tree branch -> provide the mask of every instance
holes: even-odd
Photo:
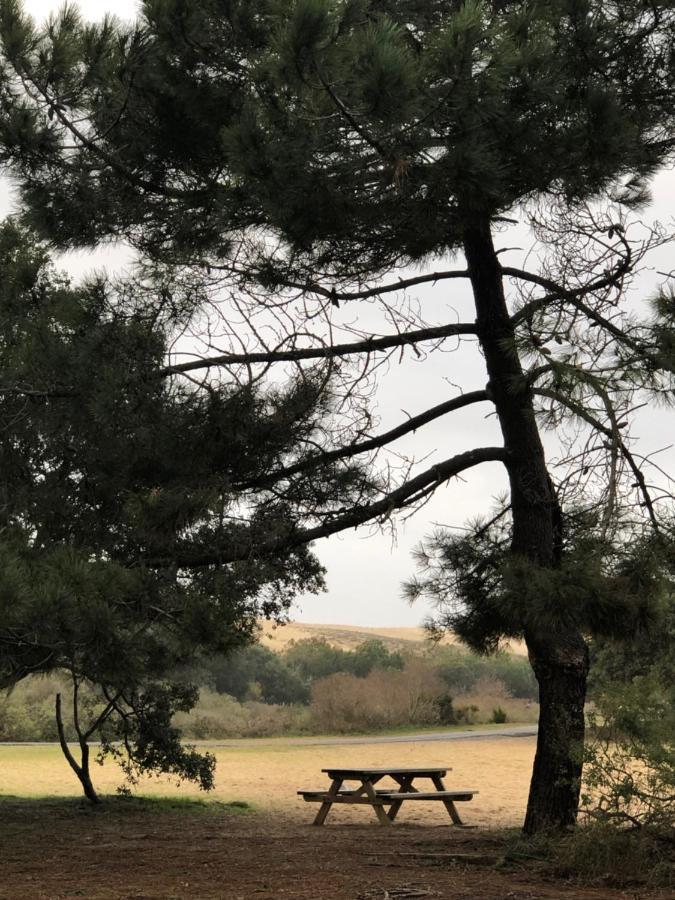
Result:
[[[576,301],[578,297],[615,285],[629,271],[631,264],[630,247],[625,256],[614,271],[581,287],[573,289],[566,288],[551,279],[523,270],[512,267],[502,267],[501,271],[503,275],[532,283],[544,288],[549,291],[548,295],[534,300],[524,306],[511,317],[512,324],[516,326],[529,317],[539,309],[543,308],[554,298],[559,298],[569,301]],[[596,315],[590,308],[584,307],[583,312],[592,317]],[[622,332],[609,323],[619,336]],[[604,325],[606,320],[601,320]]]
[[[627,462],[635,478],[637,486],[643,498],[644,505],[654,528],[657,532],[661,531],[650,493],[644,475],[630,450],[617,431],[604,425],[584,407],[580,406],[567,397],[553,390],[546,388],[535,388],[533,393],[553,400],[564,406],[595,429],[606,436],[619,447],[622,455]]]
[[[248,543],[225,549],[191,553],[178,553],[168,558],[143,561],[147,565],[158,568],[176,565],[181,568],[197,568],[207,566],[225,564],[294,548],[377,519],[385,519],[398,509],[414,504],[417,500],[429,493],[429,489],[439,485],[462,472],[484,462],[508,462],[509,454],[503,447],[476,448],[455,456],[434,466],[408,481],[376,502],[364,505],[355,506],[314,527],[297,529],[292,522],[287,534],[275,539],[252,546]]]
[[[313,359],[328,359],[389,349],[400,346],[413,345],[419,342],[441,339],[457,335],[476,335],[476,328],[475,324],[459,323],[380,337],[371,337],[359,342],[313,348],[286,350],[261,351],[249,353],[230,353],[186,363],[179,363],[159,369],[158,376],[163,377],[216,366],[297,361]]]
[[[446,414],[472,404],[490,400],[489,394],[483,390],[468,393],[433,407],[418,416],[412,417],[406,422],[380,435],[364,441],[330,451],[320,452],[291,466],[279,469],[257,479],[239,485],[242,489],[259,488],[313,468],[336,460],[350,458],[384,446],[389,443]]]
[[[328,289],[314,282],[302,283],[283,279],[281,282],[282,286],[296,289],[317,294],[331,300],[341,300],[346,301],[364,299],[398,291],[423,284],[434,283],[438,281],[463,278],[469,278],[469,270],[448,270],[439,272],[434,272],[397,281],[383,286],[370,288],[358,291],[339,291],[333,288]]]

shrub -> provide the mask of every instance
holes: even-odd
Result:
[[[594,667],[591,672],[594,709],[590,717],[594,737],[587,745],[583,802],[585,812],[597,822],[646,829],[671,838],[675,830],[675,651],[675,594],[671,588],[664,596],[662,608],[657,609],[652,626],[637,635],[630,643],[605,641],[594,646]]]
[[[578,879],[598,881],[619,885],[645,882],[654,887],[675,887],[675,872],[672,855],[672,846],[658,839],[648,832],[620,830],[606,823],[596,823],[585,827],[580,827],[554,844],[552,854],[557,874]]]
[[[359,731],[406,725],[428,725],[438,722],[438,697],[444,693],[442,682],[431,668],[418,661],[409,661],[404,671],[388,670],[375,670],[363,679],[348,673],[338,673],[318,681],[313,685],[311,708],[313,725],[320,730],[344,732]]]
[[[582,801],[585,812],[595,820],[636,827],[647,827],[664,834],[672,834],[675,827],[675,685],[662,685],[655,675],[638,676],[629,684],[620,684],[607,687],[594,698],[597,708],[589,716],[593,736],[586,747],[585,786]]]
[[[457,722],[457,714],[454,708],[452,695],[445,693],[436,698],[436,705],[438,722],[442,725],[455,725]]]
[[[487,678],[497,679],[505,685],[509,694],[515,698],[533,700],[538,700],[538,685],[528,660],[501,652],[492,656],[482,657],[458,647],[441,645],[434,648],[427,656],[428,661],[437,668],[438,673],[452,693],[471,691],[479,680]]]
[[[255,701],[238,702],[234,697],[202,689],[198,703],[189,714],[178,714],[175,718],[175,723],[186,738],[200,740],[232,738],[281,736],[285,734],[308,732],[310,727],[310,716],[308,708],[298,705],[283,705],[267,704]]]
[[[491,722],[495,724],[502,724],[507,722],[507,714],[505,710],[500,706],[493,709],[492,714]]]
[[[456,708],[456,723],[474,724],[476,721],[476,716],[479,712],[479,707],[473,704],[459,707]]]

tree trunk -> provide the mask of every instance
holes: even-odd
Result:
[[[80,739],[81,763],[77,762],[69,748],[66,740],[62,717],[61,704],[61,694],[57,693],[55,706],[56,720],[60,746],[65,757],[81,784],[85,797],[93,804],[99,803],[100,801],[90,776],[89,759],[90,750],[86,740]]]
[[[488,389],[494,402],[508,456],[507,467],[510,484],[513,529],[512,552],[540,566],[555,567],[559,561],[560,532],[558,503],[546,465],[544,452],[535,418],[530,389],[524,376],[515,344],[514,333],[504,295],[500,263],[495,251],[488,221],[469,227],[464,233],[464,246],[476,305],[478,335],[485,357],[489,380]],[[539,684],[540,714],[537,749],[524,828],[527,833],[551,829],[569,828],[575,821],[578,809],[584,727],[583,709],[585,700],[588,653],[581,633],[573,628],[545,634],[526,629],[526,639],[531,663]]]
[[[584,711],[588,665],[588,650],[582,637],[575,629],[565,633],[557,633],[554,641],[528,636],[527,641],[530,659],[539,685],[540,711],[537,745],[524,828],[527,835],[553,828],[570,828],[575,824],[578,808],[581,781],[585,724]]]

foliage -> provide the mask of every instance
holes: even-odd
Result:
[[[589,816],[596,821],[616,827],[643,828],[664,835],[672,835],[675,823],[675,599],[671,577],[665,587],[667,592],[655,624],[628,644],[605,642],[597,646],[592,691],[594,710],[589,718],[594,737],[587,747],[584,806]]]
[[[507,722],[508,716],[505,710],[500,706],[499,706],[492,710],[492,721],[496,724],[502,724]]]
[[[511,530],[505,509],[500,509],[492,519],[475,521],[460,537],[439,528],[415,553],[419,574],[404,587],[410,600],[424,595],[434,603],[439,613],[427,623],[432,632],[452,629],[478,653],[496,653],[503,638],[522,638],[527,631],[576,627],[587,633],[610,637],[629,636],[651,621],[660,589],[658,553],[653,552],[659,541],[633,533],[630,551],[625,550],[629,539],[618,516],[610,531],[600,524],[592,510],[572,510],[563,518],[559,563],[554,569],[537,565],[510,551]]]
[[[117,718],[107,720],[101,730],[103,740],[99,757],[110,756],[119,761],[129,784],[136,785],[141,776],[148,774],[159,776],[164,774],[196,782],[202,790],[211,790],[214,784],[215,758],[211,753],[198,753],[194,747],[181,744],[181,731],[173,724],[174,713],[187,712],[194,707],[199,692],[192,686],[177,684],[146,684],[127,699],[126,706]]]
[[[635,176],[623,193],[634,197],[669,148],[662,143],[673,123],[667,96],[673,77],[667,49],[673,26],[671,4],[576,2],[410,4],[401,0],[340,3],[292,0],[261,4],[230,3],[224,16],[220,0],[144,2],[138,26],[111,22],[85,27],[71,5],[46,33],[37,33],[14,0],[2,4],[5,91],[2,100],[2,145],[22,174],[22,195],[33,222],[66,244],[92,243],[108,233],[123,234],[153,254],[186,261],[238,255],[237,230],[263,222],[288,242],[294,266],[346,274],[382,272],[405,259],[423,259],[458,245],[468,218],[497,219],[533,195],[560,195],[571,201],[596,194],[616,177]],[[274,274],[255,255],[266,253],[261,241],[249,247],[252,267],[274,284]],[[85,116],[94,139],[88,142],[75,134],[70,115]],[[15,86],[20,74],[25,83],[44,86],[41,95]],[[348,191],[357,171],[362,190]],[[152,197],[150,216],[143,198]]]
[[[257,700],[238,701],[226,694],[220,694],[208,689],[201,689],[198,702],[189,714],[178,713],[174,720],[185,736],[195,740],[204,740],[230,738],[250,738],[312,734],[311,715],[308,706],[264,703]]]
[[[529,700],[536,700],[538,696],[538,686],[531,668],[526,658],[515,656],[505,652],[499,652],[488,657],[482,656],[457,647],[436,645],[430,653],[425,654],[425,658],[434,667],[451,692],[457,693],[470,691],[479,680],[493,678],[503,683],[511,697]]]
[[[390,651],[380,639],[368,639],[362,642],[353,650],[344,650],[331,644],[323,638],[311,638],[290,642],[284,653],[284,661],[309,683],[317,679],[339,672],[347,672],[359,677],[365,677],[375,669],[403,669],[405,662],[400,651]]]
[[[174,711],[188,708],[197,694],[167,680],[176,666],[200,652],[226,652],[253,640],[259,614],[282,616],[297,589],[320,589],[322,568],[304,546],[218,565],[177,568],[172,558],[188,549],[197,557],[208,546],[275,540],[282,511],[267,497],[247,515],[232,483],[252,476],[255,466],[273,466],[316,426],[316,394],[307,380],[269,394],[222,389],[203,394],[156,377],[155,370],[165,354],[173,323],[161,311],[142,307],[127,286],[96,280],[74,287],[51,268],[45,247],[11,221],[0,228],[2,390],[0,394],[2,523],[0,539],[0,685],[10,688],[30,673],[68,671],[74,690],[74,719],[81,746],[97,731],[122,739],[131,771],[172,770],[207,785],[211,780],[209,759],[181,749],[170,721]],[[86,685],[96,693],[98,706],[81,708]],[[78,728],[77,719],[91,712],[89,725]]]
[[[309,689],[304,678],[289,665],[285,658],[263,646],[257,644],[238,649],[225,656],[211,656],[196,667],[190,667],[185,673],[190,679],[220,694],[227,694],[240,701],[257,699],[267,704],[301,704],[309,702]]]
[[[674,888],[675,884],[675,864],[673,859],[672,844],[656,839],[652,833],[623,831],[615,828],[605,822],[581,826],[575,834],[563,838],[553,849],[553,861],[557,873],[565,877],[591,881],[596,884],[600,881],[612,885],[633,885],[641,883],[654,887]]]
[[[366,731],[404,725],[429,725],[437,722],[437,710],[436,699],[442,691],[442,685],[433,671],[421,664],[409,664],[405,671],[374,670],[367,676],[360,678],[350,673],[340,672],[318,680],[313,684],[311,708],[314,726],[319,732],[341,732]]]
[[[588,884],[597,891],[600,884],[615,888],[622,887],[635,889],[640,885],[652,888],[672,888],[675,883],[675,869],[671,842],[662,840],[649,831],[618,829],[605,821],[592,823],[585,822],[572,832],[563,835],[551,833],[541,834],[529,839],[520,836],[507,841],[505,862],[520,868],[531,864],[541,871],[548,868],[552,876],[568,880],[578,885]]]
[[[23,15],[18,0],[1,0],[0,147],[19,185],[25,220],[60,246],[95,246],[103,237],[125,238],[142,252],[147,274],[175,274],[194,287],[205,320],[204,355],[225,344],[231,353],[170,368],[174,374],[223,367],[238,381],[257,385],[273,363],[294,363],[302,374],[308,359],[324,358],[338,389],[322,384],[343,415],[341,427],[316,430],[271,492],[273,546],[302,543],[419,506],[447,480],[483,462],[501,462],[508,476],[510,520],[501,568],[465,573],[459,594],[475,601],[452,617],[471,646],[493,651],[503,637],[524,635],[545,710],[526,826],[529,831],[575,821],[580,771],[572,752],[583,731],[583,700],[588,663],[584,634],[630,630],[641,614],[638,591],[613,591],[603,552],[562,548],[561,515],[580,501],[602,501],[601,535],[627,509],[657,529],[661,511],[624,430],[634,416],[636,389],[672,399],[672,305],[666,283],[655,317],[634,318],[622,304],[630,281],[649,251],[666,239],[658,228],[634,234],[625,212],[645,202],[648,180],[671,156],[675,140],[673,43],[675,15],[672,2],[585,0],[421,3],[402,0],[279,0],[255,4],[214,0],[145,0],[139,24],[85,27],[71,6],[40,31]],[[374,434],[370,380],[388,354],[409,347],[423,360],[425,342],[472,335],[484,356],[487,387],[459,394],[382,434]],[[420,472],[387,456],[380,480],[366,482],[343,466],[351,458],[365,458],[437,418],[472,403],[490,403],[500,425],[499,447],[471,447]],[[404,289],[453,279],[470,280],[476,312],[459,324],[440,301],[425,320]],[[523,253],[538,271],[510,266],[493,239],[504,224],[523,215],[532,225],[536,247]],[[380,303],[389,334],[376,339],[366,317],[338,318],[342,299]],[[395,269],[464,252],[467,267],[396,280]],[[544,455],[541,429],[553,430],[562,448],[551,464]],[[223,563],[224,534],[199,556],[206,565]],[[568,775],[555,781],[553,798],[544,774],[551,769]],[[342,326],[348,344],[327,347]],[[329,462],[329,503],[320,471]],[[615,593],[632,599],[613,610]]]

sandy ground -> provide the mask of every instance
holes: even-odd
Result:
[[[316,808],[297,797],[297,789],[320,788],[326,783],[320,769],[329,767],[444,766],[450,769],[446,778],[447,788],[471,788],[480,791],[477,797],[462,806],[466,820],[478,825],[500,827],[520,824],[523,817],[535,744],[533,737],[486,740],[441,741],[430,743],[406,743],[323,747],[273,746],[254,741],[243,747],[229,748],[209,747],[217,759],[216,788],[209,796],[222,801],[240,800],[251,804],[257,809],[296,814],[309,822]],[[56,746],[4,747],[0,746],[0,794],[19,796],[72,796],[78,794],[78,784]],[[420,802],[403,808],[399,815],[403,822],[445,825],[446,814],[441,804]],[[147,779],[139,787],[139,791],[148,796],[199,796],[192,785],[177,786],[166,780]],[[102,793],[113,793],[121,778],[117,766],[107,763],[104,767],[93,766],[92,776],[97,787]],[[364,823],[373,814],[369,807],[355,809],[340,807],[331,811],[331,820],[340,823]]]
[[[80,799],[73,800],[77,786],[56,746],[0,747],[0,897],[9,900],[58,900],[76,896],[94,900],[194,900],[460,900],[626,900],[667,899],[665,893],[582,885],[553,876],[533,863],[514,862],[505,857],[505,833],[491,829],[520,823],[523,814],[534,745],[532,737],[506,740],[332,747],[272,747],[257,743],[235,749],[215,748],[219,766],[214,801],[200,805],[186,799],[198,795],[194,788],[152,781],[139,786],[144,796],[171,795],[174,800],[108,801],[95,808]],[[297,798],[296,789],[323,785],[322,767],[332,766],[387,766],[449,766],[447,785],[478,789],[481,794],[461,808],[467,822],[480,827],[467,830],[453,828],[441,804],[408,803],[391,829],[378,826],[371,808],[334,808],[324,828],[311,827],[316,807]],[[108,765],[92,772],[100,792],[112,791],[120,776],[115,767]],[[254,806],[252,811],[225,806],[228,801],[243,801]]]

